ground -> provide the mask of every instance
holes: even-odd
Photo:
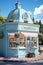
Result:
[[[38,57],[28,58],[11,58],[13,57],[10,58],[0,57],[0,65],[43,65],[43,55],[39,55]]]
[[[0,61],[0,65],[43,65],[43,62],[30,62],[18,61],[10,61],[12,62],[6,61]]]

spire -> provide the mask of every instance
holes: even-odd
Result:
[[[21,8],[20,0],[18,0],[16,4],[16,9],[19,8]]]

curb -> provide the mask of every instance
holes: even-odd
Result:
[[[10,58],[0,57],[0,61],[9,62],[27,62],[34,61],[38,61],[43,60],[43,55],[40,56],[31,58],[11,58],[13,57]]]

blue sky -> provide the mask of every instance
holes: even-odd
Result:
[[[32,18],[34,15],[34,18],[38,20],[41,19],[43,24],[43,0],[20,0],[22,7],[22,8],[26,9],[26,10],[31,12],[32,14]],[[15,3],[19,0],[0,0],[0,15],[4,16],[8,16],[9,12],[14,9],[15,9]]]

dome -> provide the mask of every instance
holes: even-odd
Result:
[[[9,13],[8,17],[6,22],[13,22],[11,21],[16,22],[24,22],[33,23],[29,12],[21,8],[21,6],[20,2],[19,2],[15,4],[16,6],[16,8]]]

